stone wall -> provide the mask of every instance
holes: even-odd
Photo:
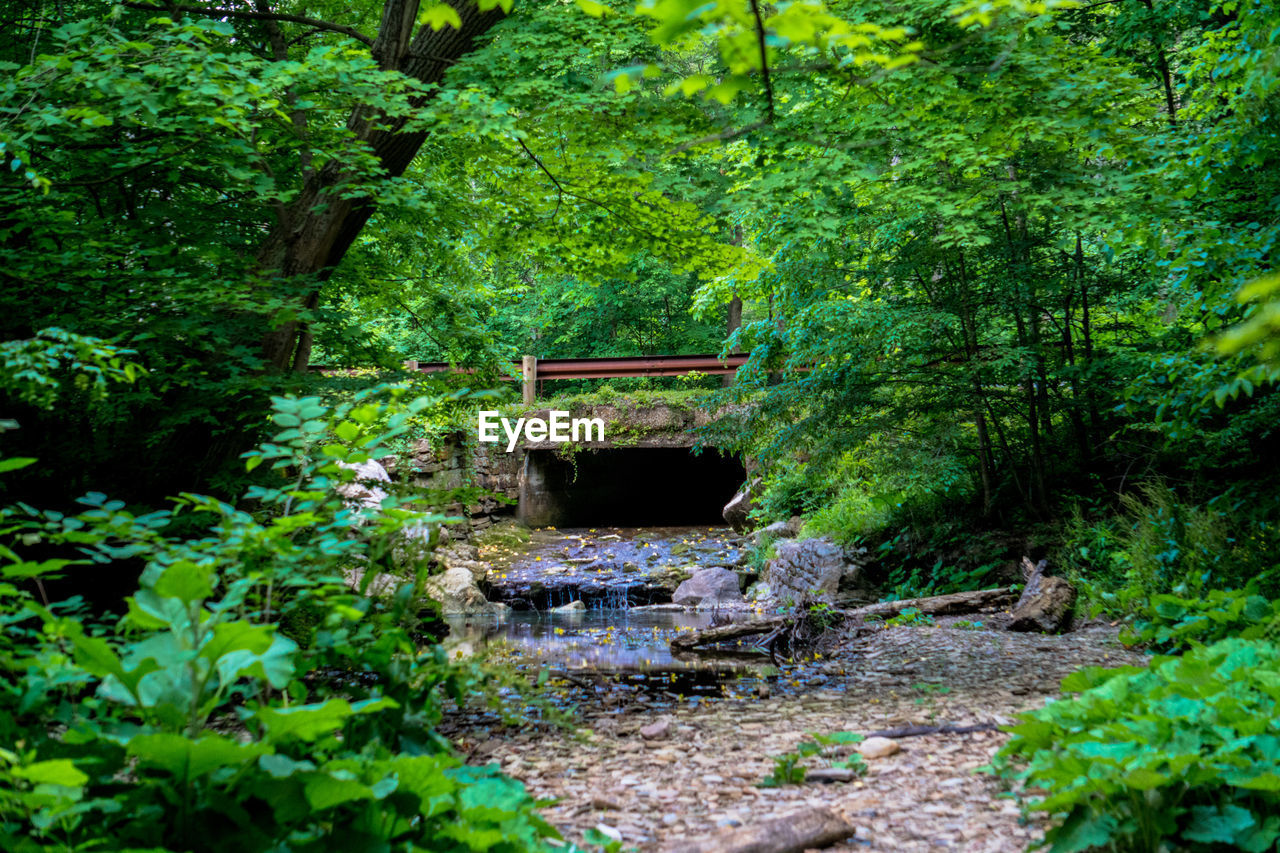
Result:
[[[410,453],[397,459],[393,474],[397,479],[406,480],[425,490],[441,491],[470,487],[493,493],[508,500],[504,501],[486,493],[467,505],[455,503],[444,509],[450,514],[468,517],[472,529],[483,529],[502,517],[514,515],[520,492],[520,479],[525,453],[519,448],[509,454],[501,446],[475,443],[473,436],[456,433],[436,442],[419,441]]]
[[[532,485],[536,492],[539,476],[529,473],[528,452],[603,450],[626,448],[692,448],[695,443],[694,430],[709,423],[712,416],[703,410],[681,405],[656,404],[638,407],[625,401],[577,407],[570,414],[575,418],[599,418],[605,423],[605,440],[571,449],[549,441],[533,442],[523,440],[508,454],[505,439],[498,443],[479,443],[474,433],[456,433],[434,441],[422,441],[387,467],[398,481],[407,479],[418,487],[431,490],[448,490],[470,486],[502,496],[505,500],[486,495],[467,505],[456,503],[446,508],[450,514],[468,517],[472,529],[482,529],[504,517],[515,517],[518,504]],[[549,419],[550,406],[520,412],[512,417]]]

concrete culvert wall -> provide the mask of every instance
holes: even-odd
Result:
[[[528,450],[520,482],[519,519],[530,526],[592,527],[603,526],[724,525],[720,510],[742,483],[746,475],[741,461],[712,449],[696,455],[686,448],[608,448],[579,451],[569,460],[550,450]]]

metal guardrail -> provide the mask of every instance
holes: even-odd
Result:
[[[512,375],[500,377],[507,381],[522,381],[524,403],[533,403],[537,381],[548,379],[591,379],[686,375],[690,373],[723,374],[733,373],[748,360],[748,354],[734,354],[722,359],[716,355],[642,356],[628,357],[572,359],[539,359],[526,355],[519,365],[513,365]],[[454,369],[448,363],[409,361],[406,368],[423,372],[444,372]]]

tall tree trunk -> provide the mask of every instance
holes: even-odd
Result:
[[[374,212],[375,204],[371,198],[342,198],[341,189],[353,177],[344,163],[334,158],[308,176],[296,200],[281,212],[281,220],[256,253],[257,266],[264,276],[277,280],[305,282],[304,294],[298,302],[299,313],[264,334],[263,356],[274,370],[305,370],[310,348],[306,317],[318,300],[319,289],[345,255]],[[386,0],[379,32],[372,48],[373,57],[383,70],[398,71],[423,83],[440,84],[448,68],[475,47],[476,41],[504,17],[500,8],[482,12],[473,0],[444,0],[458,12],[463,26],[434,30],[424,26],[413,36],[419,0]],[[377,129],[380,117],[367,107],[354,107],[346,127],[371,148],[388,177],[401,177],[425,140],[425,131],[404,131],[404,118],[388,129]],[[415,105],[424,105],[427,98],[419,98]]]
[[[994,454],[985,411],[987,407],[986,395],[977,368],[979,342],[976,324],[977,320],[973,305],[972,295],[963,251],[958,253],[958,270],[961,293],[959,311],[964,349],[976,403],[974,416],[978,443],[978,461],[983,503],[983,517],[990,516],[993,506]]]
[[[1024,358],[1033,345],[1023,310],[1024,304],[1030,316],[1036,309],[1025,292],[1025,278],[1029,271],[1029,264],[1025,263],[1026,231],[1025,213],[1017,212],[1018,237],[1015,241],[1005,201],[1001,198],[1000,205],[1007,246],[1010,281],[1015,296],[1012,308],[1018,346]],[[1045,506],[1045,460],[1042,443],[1039,395],[1036,386],[1037,369],[1034,352],[1031,364],[1021,364],[1023,396],[1025,403],[1024,415],[1027,425],[1030,450],[1028,462],[1030,483],[1028,508],[1039,513]],[[1006,167],[1010,180],[1016,182],[1017,175],[1013,164]],[[1017,200],[1016,188],[1010,195]]]

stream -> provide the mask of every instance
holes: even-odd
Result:
[[[544,528],[531,531],[505,524],[479,536],[480,559],[490,567],[482,586],[490,600],[508,604],[512,609],[504,616],[450,616],[451,640],[470,651],[485,649],[490,656],[523,665],[548,665],[560,671],[585,670],[602,673],[715,673],[721,676],[746,670],[758,672],[765,659],[746,655],[672,655],[668,642],[677,631],[696,630],[729,622],[730,614],[711,611],[692,612],[668,604],[677,586],[697,569],[717,566],[742,570],[749,542],[726,527],[686,526],[646,528]]]

